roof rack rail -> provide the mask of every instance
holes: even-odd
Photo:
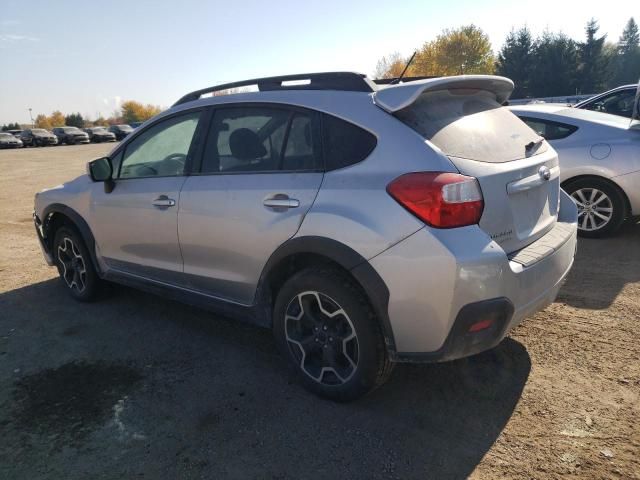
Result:
[[[436,78],[441,78],[438,76],[414,76],[412,77],[404,77],[401,79],[401,83],[405,83],[420,80]],[[373,79],[373,83],[377,85],[388,85],[397,80],[397,78],[386,78],[384,79]]]
[[[352,72],[322,72],[318,73],[287,75],[252,79],[217,85],[188,93],[178,100],[173,106],[196,100],[206,94],[241,87],[256,85],[260,91],[289,90],[334,90],[368,92],[376,91],[376,86],[363,74]],[[302,83],[286,84],[290,82],[306,82]]]

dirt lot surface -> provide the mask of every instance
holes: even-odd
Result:
[[[31,219],[34,192],[83,174],[86,161],[108,152],[107,145],[0,151],[0,479],[244,478],[400,478],[640,478],[640,225],[629,225],[615,239],[580,241],[576,264],[557,302],[521,325],[494,351],[450,364],[397,366],[390,383],[362,400],[345,405],[319,400],[297,385],[277,353],[268,331],[215,317],[209,313],[118,286],[100,303],[78,304],[68,297],[52,268],[47,267],[40,253]]]

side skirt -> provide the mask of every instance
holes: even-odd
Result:
[[[269,322],[260,311],[265,311],[252,305],[244,305],[236,303],[193,290],[143,277],[116,270],[111,269],[101,275],[104,280],[131,287],[186,304],[210,311],[219,315],[266,328],[270,327]]]

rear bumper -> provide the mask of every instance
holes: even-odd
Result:
[[[510,257],[477,226],[449,230],[423,229],[369,261],[385,282],[389,290],[389,316],[396,349],[394,359],[398,361],[441,361],[464,357],[491,348],[499,343],[509,331],[527,317],[553,302],[564,279],[572,266],[577,242],[577,211],[571,199],[563,191],[558,222],[565,227],[565,235],[549,238],[547,234],[540,240],[550,249],[531,262],[519,263],[534,256],[531,252],[518,258]],[[492,319],[490,327],[471,334],[469,327],[482,319]]]

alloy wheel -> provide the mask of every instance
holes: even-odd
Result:
[[[80,251],[71,238],[65,237],[62,242],[58,247],[57,253],[58,259],[63,269],[62,277],[69,288],[82,293],[86,287],[86,267],[85,262]]]
[[[302,371],[313,380],[321,384],[331,386],[341,385],[349,381],[358,368],[359,353],[358,338],[353,324],[345,310],[334,300],[325,294],[315,291],[305,291],[295,296],[287,307],[285,317],[285,334],[290,351],[298,362]]]
[[[601,229],[607,225],[611,220],[613,216],[613,204],[609,196],[602,191],[595,188],[581,188],[570,194],[576,204],[578,209],[578,228],[585,231],[596,231]]]

